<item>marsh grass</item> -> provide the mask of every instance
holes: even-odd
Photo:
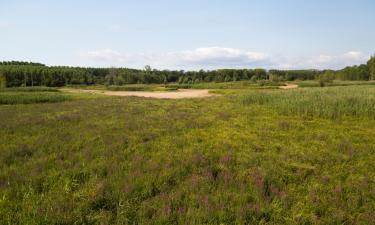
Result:
[[[375,85],[375,81],[347,81],[335,80],[332,82],[326,83],[325,85],[329,87],[342,86],[350,86],[369,85]],[[292,82],[299,85],[299,87],[319,87],[321,86],[318,80],[307,80],[305,81],[298,81]]]
[[[353,86],[349,87],[310,88],[283,91],[279,90],[271,91],[261,91],[252,93],[242,97],[241,102],[246,105],[251,104],[263,105],[283,115],[292,115],[312,117],[332,118],[339,118],[351,116],[358,117],[366,117],[375,118],[375,88],[371,86]]]
[[[0,105],[6,105],[23,104],[44,103],[50,103],[67,101],[71,99],[71,97],[63,94],[57,93],[40,92],[36,92],[33,90],[34,91],[26,92],[18,92],[14,91],[8,92],[0,92]]]
[[[58,92],[60,91],[56,88],[48,87],[16,87],[12,88],[9,88],[3,89],[3,92]]]
[[[43,104],[0,106],[0,183],[0,224],[193,224],[374,224],[375,147],[375,120],[366,118],[360,120],[353,114],[339,121],[315,117],[307,119],[299,116],[278,114],[274,109],[267,107],[274,101],[268,97],[241,104],[250,95],[279,94],[294,95],[294,101],[300,101],[294,91],[227,89],[233,93],[216,98],[171,100],[150,99],[131,97],[127,98],[80,94],[71,101]],[[351,87],[337,89],[337,96],[353,91]],[[315,89],[307,92],[315,93]]]

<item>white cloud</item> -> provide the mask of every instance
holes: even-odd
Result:
[[[300,66],[311,67],[309,68],[326,69],[339,69],[348,66],[356,65],[364,63],[369,59],[369,55],[367,55],[361,52],[355,51],[352,51],[337,55],[321,55],[312,57],[308,60],[306,62],[300,61]]]
[[[103,49],[105,50],[90,51],[83,53],[80,54],[81,57],[90,59],[96,61],[103,61],[118,62],[125,61],[126,59],[122,54],[116,51],[109,49]]]
[[[211,47],[206,48],[199,48],[192,50],[188,50],[180,52],[168,53],[163,56],[156,61],[159,66],[166,65],[183,68],[193,68],[197,69],[202,68],[207,69],[224,68],[228,67],[231,68],[246,67],[250,67],[267,64],[268,56],[263,53],[253,52],[249,52],[238,49],[231,48]]]
[[[206,48],[200,48],[178,52],[171,52],[163,54],[123,54],[117,51],[109,49],[90,51],[80,54],[81,58],[93,61],[102,65],[109,62],[111,65],[133,67],[139,68],[145,65],[150,65],[157,68],[164,69],[199,69],[238,68],[268,66],[270,65],[269,57],[264,53],[243,51],[243,50],[231,48],[210,47]]]
[[[240,49],[216,47],[207,47],[205,48],[200,48],[178,52],[172,52],[161,54],[124,54],[114,50],[108,49],[87,52],[79,55],[84,59],[98,63],[102,66],[110,64],[111,66],[128,67],[141,68],[145,65],[150,65],[155,68],[162,69],[182,69],[189,70],[208,69],[231,68],[251,68],[260,67],[265,68],[288,69],[338,69],[346,66],[364,63],[370,56],[357,51],[352,51],[338,55],[323,54],[309,57],[289,58],[282,56],[274,56],[259,52],[245,51]]]
[[[181,55],[183,60],[194,62],[199,62],[208,60],[221,61],[221,60],[226,61],[226,60],[233,61],[250,61],[263,60],[267,57],[264,53],[250,52],[246,52],[239,49],[229,48],[212,47],[208,48],[199,48],[194,50],[186,51],[182,52],[180,55]]]

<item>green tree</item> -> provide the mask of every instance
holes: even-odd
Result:
[[[328,83],[332,83],[335,77],[335,75],[333,71],[331,71],[327,70],[327,71],[319,76],[319,83],[321,87],[323,87],[327,85]]]
[[[109,72],[105,78],[106,80],[106,84],[109,85],[114,85],[114,81],[117,76],[117,72],[115,68],[111,68],[109,71]]]
[[[144,69],[147,75],[148,73],[148,75],[151,74],[152,70],[152,69],[150,65],[146,65],[144,68]]]
[[[375,55],[371,57],[371,58],[367,63],[368,68],[370,73],[370,79],[375,80]]]
[[[0,72],[0,90],[5,89],[6,85],[6,79],[3,73]]]
[[[267,79],[267,74],[266,70],[258,68],[258,69],[253,70],[255,71],[255,76],[258,78],[256,79],[265,80]]]

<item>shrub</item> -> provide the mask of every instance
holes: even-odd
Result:
[[[335,77],[335,74],[331,71],[326,71],[325,73],[319,76],[319,83],[320,87],[325,87],[327,83],[331,84],[333,81]]]

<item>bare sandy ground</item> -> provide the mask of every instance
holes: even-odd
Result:
[[[74,93],[84,93],[101,94],[111,96],[129,96],[144,97],[148,98],[167,99],[172,99],[195,98],[200,98],[216,96],[218,95],[209,93],[209,90],[180,89],[176,91],[164,92],[156,92],[134,91],[114,91],[98,90],[94,90],[72,89],[60,89],[63,91]]]
[[[294,84],[288,84],[285,86],[281,86],[278,88],[283,89],[293,89],[298,88],[298,85]]]

